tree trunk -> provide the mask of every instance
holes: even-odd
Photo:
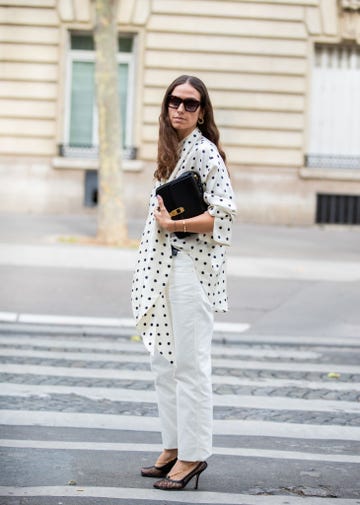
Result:
[[[122,159],[121,152],[122,148],[120,144],[121,134],[120,107],[118,90],[117,45],[116,14],[117,0],[95,0],[95,26],[96,68],[95,75],[99,130],[99,164],[98,215],[98,222],[97,237],[100,242],[111,245],[123,245],[127,240],[127,229],[123,190]]]

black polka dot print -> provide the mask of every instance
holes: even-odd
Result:
[[[172,263],[171,244],[192,257],[200,282],[215,311],[225,312],[227,308],[227,295],[225,269],[226,256],[225,251],[231,242],[232,223],[236,212],[234,196],[227,170],[215,145],[203,136],[197,127],[182,143],[179,151],[181,156],[169,180],[188,170],[194,170],[199,173],[204,190],[204,199],[208,206],[208,212],[215,218],[213,232],[209,234],[193,234],[183,240],[159,228],[153,215],[154,209],[157,205],[155,190],[160,183],[156,183],[150,198],[149,211],[139,249],[132,287],[132,306],[137,328],[141,334],[146,348],[152,353],[156,347],[172,364],[176,359],[172,332],[170,312],[166,295],[166,290]]]

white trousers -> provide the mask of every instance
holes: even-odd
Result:
[[[162,434],[163,448],[168,449],[178,448],[178,458],[185,461],[204,461],[212,454],[212,418],[211,344],[214,320],[212,307],[200,283],[191,258],[185,252],[180,252],[174,257],[167,290],[170,308],[175,348],[175,364],[170,364],[157,350],[151,360],[152,369],[155,375],[155,383]]]

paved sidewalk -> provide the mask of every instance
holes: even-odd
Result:
[[[360,231],[355,228],[294,228],[236,224],[228,261],[230,313],[217,315],[213,350],[214,418],[214,454],[199,491],[186,490],[182,495],[161,496],[139,475],[138,466],[150,464],[160,447],[159,428],[148,355],[142,344],[135,338],[129,297],[136,250],[78,244],[76,237],[96,235],[95,215],[80,216],[0,216],[0,369],[2,386],[2,479],[0,483],[0,502],[9,505],[25,501],[30,505],[80,504],[103,505],[103,501],[155,505],[165,502],[270,505],[320,505],[334,499],[338,505],[360,503],[358,481],[360,417],[360,337],[360,269],[359,265]],[[138,239],[144,222],[130,222],[129,235]]]
[[[233,242],[228,254],[232,258],[241,258],[231,263],[229,274],[237,276],[289,278],[315,278],[324,279],[335,275],[334,280],[352,280],[359,278],[360,252],[360,227],[282,227],[242,224],[237,222],[234,227]],[[93,238],[96,234],[96,215],[91,214],[82,216],[72,215],[0,215],[0,264],[58,266],[81,268],[96,268],[114,270],[133,270],[136,249],[123,249],[79,244],[79,239],[85,237]],[[128,222],[129,238],[140,239],[143,225],[142,220]],[[303,262],[301,267],[299,260]],[[334,266],[339,268],[335,271]]]
[[[238,222],[234,226],[233,244],[229,251],[228,271],[229,279],[230,312],[216,316],[220,324],[231,324],[233,335],[245,331],[254,335],[271,334],[279,336],[314,335],[328,337],[357,338],[360,334],[360,315],[357,307],[360,294],[360,227],[282,227],[242,224]],[[137,250],[79,244],[78,237],[94,237],[96,233],[96,215],[90,213],[82,215],[0,215],[0,270],[2,278],[0,289],[0,311],[3,315],[2,321],[12,322],[37,315],[39,324],[46,324],[42,317],[61,317],[65,325],[70,325],[69,318],[76,318],[78,326],[85,324],[83,318],[92,318],[92,325],[108,326],[119,325],[119,317],[126,328],[132,327],[130,301],[131,281]],[[129,236],[134,239],[140,239],[144,220],[129,222]]]
[[[230,251],[230,255],[258,257],[298,258],[317,260],[354,261],[360,261],[360,227],[330,226],[295,227],[285,226],[270,226],[251,224],[244,224],[237,221],[234,226],[233,241]],[[82,215],[58,215],[0,214],[0,243],[21,244],[71,244],[76,243],[76,237],[94,237],[96,233],[96,214],[90,213]],[[128,223],[129,236],[134,239],[139,239],[144,225],[144,220],[133,220]]]

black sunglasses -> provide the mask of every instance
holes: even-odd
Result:
[[[179,109],[177,108],[183,103],[184,107],[187,112],[195,112],[198,108],[199,107],[201,102],[195,99],[190,98],[182,99],[179,97],[173,95],[169,95],[167,103],[168,107],[175,109]]]

